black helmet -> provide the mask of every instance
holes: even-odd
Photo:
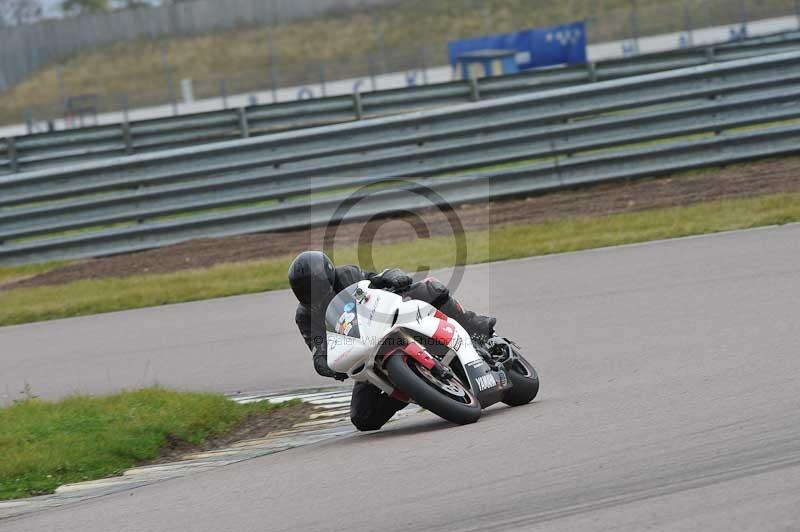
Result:
[[[288,278],[294,294],[301,303],[308,306],[326,304],[332,295],[335,278],[335,269],[333,263],[324,253],[317,251],[309,251],[298,255],[289,267]]]

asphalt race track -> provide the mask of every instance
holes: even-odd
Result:
[[[375,434],[358,434],[83,503],[0,522],[0,531],[169,531],[288,530],[319,531],[620,530],[743,531],[800,530],[800,226],[795,225],[471,267],[460,289],[466,303],[498,314],[505,332],[518,339],[540,370],[543,386],[539,401],[521,408],[494,407],[475,425],[456,428],[427,413],[400,420]],[[317,384],[294,336],[286,293],[230,299],[0,330],[3,353],[3,384],[12,387],[27,378],[36,391],[56,396],[77,388],[95,392],[151,379],[170,385],[224,390]],[[151,374],[141,377],[142,362],[149,361]]]
[[[13,398],[28,382],[34,394],[44,398],[55,398],[74,393],[103,393],[155,384],[184,389],[225,392],[244,390],[280,389],[295,386],[311,386],[323,383],[313,370],[310,354],[298,334],[294,321],[294,303],[289,292],[276,292],[263,295],[241,296],[217,300],[175,305],[11,327],[0,328],[0,345],[2,349],[2,370],[0,374],[0,403]]]

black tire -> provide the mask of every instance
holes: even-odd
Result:
[[[512,407],[524,405],[530,403],[537,396],[539,389],[539,381],[538,374],[533,366],[520,356],[511,369],[506,372],[513,386],[505,395],[502,402]]]
[[[388,356],[384,367],[393,383],[400,389],[407,393],[415,402],[424,408],[451,422],[461,425],[474,423],[480,418],[482,410],[481,405],[468,389],[464,388],[469,403],[461,402],[437,388],[418,372],[417,363],[413,358],[400,355]]]

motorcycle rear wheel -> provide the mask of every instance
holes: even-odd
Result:
[[[447,387],[453,387],[463,394],[459,397],[454,394],[448,393],[441,383],[437,383],[435,377],[426,377],[431,374],[411,357],[396,355],[388,357],[384,367],[393,383],[400,389],[407,393],[416,403],[426,409],[451,422],[461,425],[474,423],[480,418],[482,407],[472,393],[457,381],[451,381]]]

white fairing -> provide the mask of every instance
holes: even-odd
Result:
[[[454,320],[436,317],[436,309],[429,304],[418,300],[403,301],[401,296],[382,290],[370,288],[370,281],[363,281],[345,290],[357,294],[355,312],[358,336],[335,333],[328,326],[327,339],[328,343],[327,358],[329,367],[337,372],[346,373],[356,381],[369,381],[388,393],[392,392],[391,386],[373,370],[375,359],[381,350],[385,339],[401,329],[412,331],[429,338],[453,336],[448,346],[463,365],[482,359],[473,348],[466,331]],[[353,321],[351,312],[342,312],[336,329],[350,332],[352,328],[347,320]]]

